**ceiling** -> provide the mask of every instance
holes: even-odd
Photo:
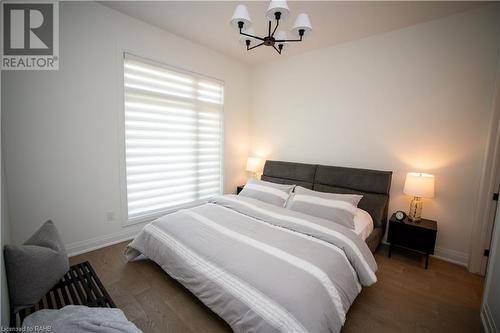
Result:
[[[314,31],[301,43],[294,43],[280,56],[272,48],[263,46],[249,51],[239,44],[238,32],[228,24],[237,3],[245,4],[248,8],[256,33],[263,35],[267,29],[265,14],[269,1],[234,2],[230,1],[202,1],[198,2],[186,1],[105,1],[101,4],[190,40],[203,45],[249,64],[257,64],[276,59],[342,43],[389,31],[406,27],[482,6],[488,3],[478,1],[464,2],[428,1],[422,2],[412,1],[390,2],[364,1],[360,2],[338,1],[292,1],[288,3],[291,13],[289,19],[283,23],[284,30],[289,30],[298,14],[304,12],[309,14]]]

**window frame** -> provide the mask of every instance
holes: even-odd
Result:
[[[120,159],[119,164],[120,197],[121,209],[121,226],[125,227],[143,223],[150,222],[162,216],[182,209],[194,207],[208,202],[207,198],[158,211],[135,218],[129,219],[128,212],[128,196],[127,177],[126,154],[125,112],[125,84],[124,80],[125,70],[125,58],[126,56],[154,66],[160,66],[172,71],[198,78],[207,79],[221,84],[223,88],[222,101],[223,101],[220,114],[220,154],[219,158],[220,166],[220,186],[219,193],[223,195],[225,182],[224,174],[225,148],[225,81],[211,76],[188,70],[138,55],[132,52],[123,49],[119,51],[121,61],[119,61],[118,96],[119,105],[118,120],[118,132],[119,154]]]

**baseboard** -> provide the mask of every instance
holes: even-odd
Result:
[[[139,232],[143,228],[143,224],[128,227],[125,229],[114,233],[93,238],[86,240],[70,243],[65,245],[69,257],[75,256],[84,253],[99,249],[108,246],[113,245],[125,241],[133,239]]]
[[[465,267],[467,267],[468,263],[468,254],[463,252],[453,250],[440,247],[436,247],[435,249],[435,253],[432,257],[455,264]],[[383,244],[388,245],[390,244],[385,241],[382,241]]]
[[[433,257],[446,261],[462,266],[467,267],[468,263],[468,254],[463,252],[453,250],[440,247],[436,247],[435,249],[435,253]]]
[[[496,326],[490,311],[487,303],[484,303],[481,309],[481,311],[480,315],[483,325],[484,329],[486,333],[498,333]]]

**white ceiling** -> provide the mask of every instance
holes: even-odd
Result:
[[[289,30],[297,14],[304,12],[309,14],[313,28],[313,33],[301,43],[294,43],[280,56],[270,47],[263,46],[247,52],[238,42],[238,32],[228,24],[236,5],[242,3],[247,5],[256,33],[263,35],[267,30],[267,22],[265,18],[268,1],[239,2],[227,1],[202,1],[198,2],[166,1],[110,1],[101,3],[108,7],[166,30],[170,32],[250,64],[256,64],[282,57],[298,54],[315,49],[326,47],[409,26],[475,8],[487,4],[479,1],[463,2],[413,2],[384,2],[368,1],[358,2],[338,1],[289,1],[291,17],[283,23],[284,30]]]

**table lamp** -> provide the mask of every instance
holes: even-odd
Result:
[[[434,198],[434,182],[435,178],[434,175],[422,173],[411,172],[407,174],[404,186],[403,192],[408,195],[413,196],[413,199],[410,204],[410,210],[408,215],[409,219],[416,222],[421,220],[421,216],[423,204],[421,198]]]
[[[252,177],[257,178],[258,178],[258,173],[261,171],[262,167],[262,159],[255,157],[248,157],[246,167],[246,171],[250,172],[252,173]]]

